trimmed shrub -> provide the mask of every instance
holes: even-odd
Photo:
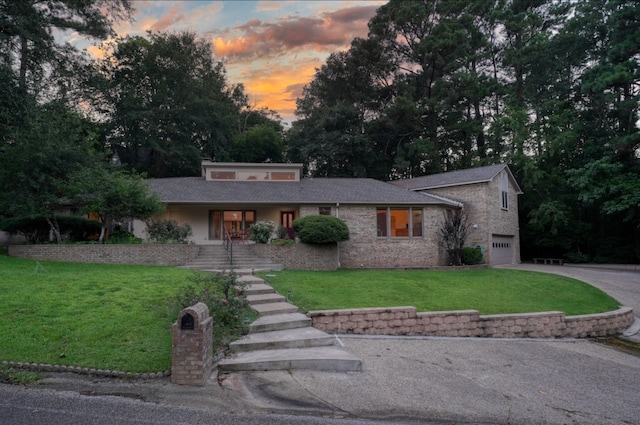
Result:
[[[269,242],[274,232],[275,226],[272,221],[258,221],[250,226],[250,234],[249,239],[258,243],[265,244]]]
[[[322,215],[313,215],[304,217],[294,220],[292,224],[297,236],[302,243],[321,244],[336,243],[341,241],[345,241],[349,239],[349,230],[345,222],[334,216]]]
[[[45,242],[49,240],[49,236],[50,226],[44,217],[20,217],[18,218],[14,218],[2,220],[0,224],[0,229],[11,234],[20,234],[30,243]]]
[[[129,232],[123,231],[119,231],[111,234],[106,241],[107,244],[142,244],[142,239],[137,237]]]
[[[480,248],[467,247],[463,247],[461,251],[462,264],[467,265],[473,265],[480,264],[483,259],[483,254]]]
[[[45,217],[22,217],[3,220],[0,225],[0,229],[13,234],[20,234],[25,237],[29,243],[44,243],[49,241],[51,228]],[[55,217],[60,229],[61,235],[64,240],[72,242],[89,240],[93,236],[100,233],[101,226],[99,222],[79,216],[74,216],[63,215]]]
[[[175,220],[160,219],[158,220],[151,220],[146,223],[147,227],[146,232],[148,234],[149,240],[159,243],[187,243],[189,238],[192,234],[192,230],[190,225],[186,223],[180,226]]]

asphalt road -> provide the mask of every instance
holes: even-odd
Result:
[[[207,409],[159,404],[111,396],[85,396],[73,392],[48,390],[0,385],[0,425],[111,425],[115,424],[124,425],[260,425],[268,424],[285,425],[382,425],[391,423],[387,422],[300,416],[265,414],[251,415],[229,414]]]

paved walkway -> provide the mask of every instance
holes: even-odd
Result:
[[[460,338],[356,337],[337,336],[338,340],[350,352],[363,360],[363,371],[359,373],[335,373],[300,371],[285,371],[236,373],[225,376],[219,382],[214,374],[205,387],[185,387],[169,384],[167,380],[115,383],[111,380],[75,379],[70,384],[68,376],[55,376],[45,381],[41,386],[136,395],[152,402],[194,406],[234,413],[290,413],[394,420],[421,423],[527,425],[640,425],[640,404],[637,397],[640,384],[640,358],[585,340],[511,340]],[[640,273],[590,270],[584,271],[568,267],[540,266],[542,271],[566,273],[602,288],[628,306],[639,305]],[[524,269],[529,266],[515,266]]]

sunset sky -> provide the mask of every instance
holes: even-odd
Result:
[[[132,3],[135,7],[134,22],[116,24],[115,29],[118,35],[144,35],[146,31],[173,31],[190,30],[211,42],[216,56],[225,58],[229,82],[244,84],[252,105],[258,107],[266,106],[278,112],[287,123],[294,119],[295,99],[302,94],[302,87],[312,79],[316,69],[323,65],[330,53],[348,49],[354,37],[366,37],[368,31],[367,24],[379,6],[385,4],[388,0],[351,1],[166,1],[136,0]],[[88,46],[89,53],[97,57],[102,55],[96,46]]]

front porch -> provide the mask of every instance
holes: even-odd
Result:
[[[188,204],[170,204],[164,213],[156,218],[161,219],[175,220],[179,225],[188,224],[192,229],[192,235],[189,241],[199,245],[218,245],[223,243],[225,235],[229,235],[234,243],[247,243],[249,229],[251,225],[259,221],[273,221],[276,230],[281,226],[285,228],[288,234],[293,234],[292,225],[293,221],[300,217],[300,207],[290,205],[273,206],[249,205],[214,205],[200,204],[196,205]],[[142,239],[146,237],[144,223],[138,222],[134,227],[134,234]]]

